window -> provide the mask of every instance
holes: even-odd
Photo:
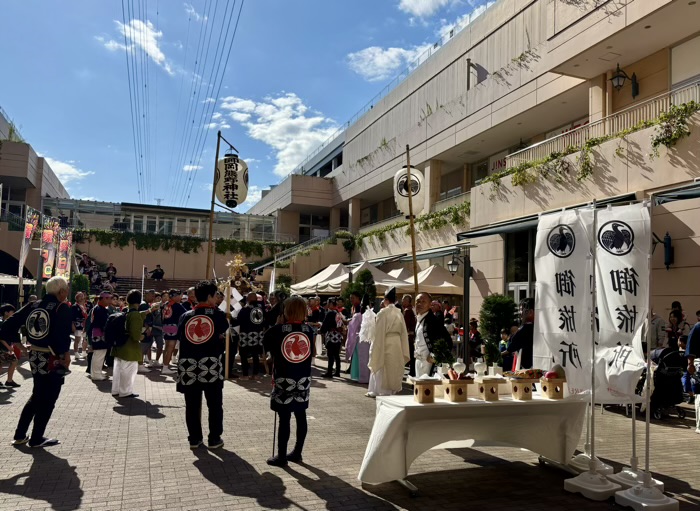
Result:
[[[171,217],[167,219],[161,219],[160,221],[159,232],[166,235],[172,235],[173,233],[173,229],[174,221]]]
[[[144,228],[143,217],[142,215],[134,215],[133,218],[133,231],[137,233],[144,232]]]
[[[387,199],[383,202],[383,213],[384,219],[389,219],[397,216],[400,214],[396,206],[395,198],[391,198]]]
[[[462,188],[463,174],[461,170],[457,170],[442,176],[440,194],[439,200],[444,200],[461,194],[463,190]]]
[[[488,176],[489,164],[489,160],[484,160],[473,165],[472,180],[472,186],[476,185],[480,181]]]
[[[527,297],[534,296],[534,284],[535,280],[534,261],[534,252],[536,231],[532,229],[505,234],[505,271],[507,292],[518,302],[522,299]]]
[[[150,216],[147,217],[146,226],[146,232],[151,233],[156,233],[157,231],[157,221],[156,217]]]
[[[187,220],[183,218],[179,218],[177,219],[177,223],[176,230],[177,234],[184,235],[189,234],[187,231]]]

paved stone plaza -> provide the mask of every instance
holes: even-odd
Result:
[[[313,383],[305,465],[290,465],[288,469],[271,468],[264,463],[272,450],[273,416],[267,395],[270,381],[229,383],[225,386],[225,448],[219,451],[190,450],[186,441],[183,397],[175,391],[175,384],[157,373],[137,376],[138,399],[117,401],[110,395],[110,382],[92,383],[78,364],[67,380],[46,434],[61,439],[62,445],[44,450],[9,446],[18,416],[32,389],[26,364],[17,380],[23,386],[15,392],[0,390],[0,460],[0,510],[192,510],[295,509],[306,510],[461,509],[520,510],[541,509],[549,511],[615,508],[614,504],[591,502],[563,491],[564,472],[540,467],[534,453],[512,448],[433,450],[421,456],[412,466],[410,479],[421,491],[415,499],[396,483],[363,488],[356,479],[374,417],[375,401],[364,397],[364,388],[346,381],[317,378]],[[655,475],[666,483],[668,492],[681,500],[681,509],[695,508],[700,502],[700,435],[695,434],[693,412],[688,406],[688,419],[669,419],[652,425]],[[602,457],[616,465],[629,459],[627,438],[631,420],[611,409],[600,417],[598,446]],[[517,427],[517,424],[503,424],[499,427]]]

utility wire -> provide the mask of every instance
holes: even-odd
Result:
[[[219,81],[215,98],[215,102],[212,109],[214,109],[219,98],[221,87],[223,83],[223,79],[226,73],[232,50],[239,24],[241,15],[245,0],[241,0],[241,2],[236,22],[224,65],[223,72]],[[189,188],[185,202],[185,206],[189,200],[192,187],[192,185],[195,181],[198,170],[195,170],[195,174]],[[210,124],[208,122],[205,137],[205,141],[210,129]],[[198,164],[201,160],[203,149],[203,147],[198,159]]]
[[[139,190],[138,171],[138,151],[136,139],[136,134],[134,109],[130,66],[129,61],[129,50],[126,32],[126,15],[125,11],[124,0],[122,0],[122,16],[124,27],[124,38],[128,85],[132,128],[132,137],[134,146],[135,166],[137,190]],[[139,193],[139,199],[141,194]]]

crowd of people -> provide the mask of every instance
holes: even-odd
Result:
[[[74,304],[67,303],[68,287],[66,280],[56,276],[46,283],[46,296],[16,311],[11,305],[0,306],[0,361],[10,364],[5,387],[19,387],[12,379],[17,360],[27,352],[33,377],[33,393],[20,415],[13,442],[18,445],[27,443],[32,447],[57,445],[58,440],[43,436],[72,360],[87,360],[86,373],[95,382],[111,380],[111,392],[116,399],[133,399],[136,373],[157,370],[163,377],[173,377],[184,397],[189,446],[194,450],[203,444],[201,409],[204,395],[209,411],[208,448],[215,449],[223,446],[223,384],[228,360],[229,377],[251,380],[271,376],[271,407],[279,418],[278,451],[267,463],[277,466],[301,460],[307,430],[306,415],[310,397],[312,358],[325,353],[327,360],[326,378],[340,377],[343,347],[351,379],[368,385],[367,397],[391,395],[401,390],[406,374],[421,376],[434,374],[436,367],[434,349],[439,342],[454,351],[456,338],[464,337],[469,351],[467,363],[480,357],[481,337],[476,319],[470,320],[468,332],[462,336],[455,324],[453,308],[424,292],[414,297],[406,294],[398,304],[395,289],[387,290],[378,308],[365,294],[351,293],[347,306],[343,298],[329,298],[322,304],[319,298],[286,297],[283,292],[252,292],[226,310],[224,296],[213,281],[202,281],[185,292],[175,289],[164,292],[132,290],[123,298],[104,290],[90,302],[83,293],[77,293]],[[654,316],[653,349],[675,343],[688,361],[686,379],[691,386],[700,349],[700,320],[691,330],[679,305],[675,303],[667,326]],[[521,325],[503,331],[501,347],[503,358],[519,354],[522,368],[531,368],[535,310],[533,298],[520,302]],[[295,448],[287,452],[292,414],[297,422]],[[235,356],[240,355],[240,376]],[[33,420],[32,436],[26,435]]]

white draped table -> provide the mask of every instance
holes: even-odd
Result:
[[[439,399],[433,404],[417,404],[412,395],[402,396],[377,397],[377,410],[374,424],[359,474],[359,480],[368,484],[378,484],[393,481],[404,482],[412,462],[424,452],[430,449],[452,441],[476,440],[480,443],[504,444],[527,449],[557,463],[567,464],[573,454],[581,436],[587,402],[574,396],[561,400],[548,400],[533,394],[533,401],[516,401],[509,397],[503,397],[497,402],[486,402],[471,398],[465,403],[453,403]]]

